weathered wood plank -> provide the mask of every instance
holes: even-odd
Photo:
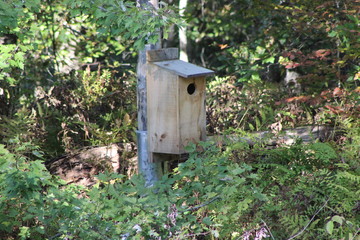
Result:
[[[185,152],[184,148],[191,142],[197,142],[206,140],[206,121],[205,98],[205,93],[206,89],[204,77],[192,78],[180,78],[179,83],[179,100],[180,98],[179,107],[179,118],[180,126],[179,124],[180,140],[180,154]],[[194,92],[191,94],[188,93],[187,89],[189,85],[194,85]]]
[[[213,75],[214,71],[201,67],[197,66],[193,64],[189,63],[179,60],[172,60],[168,61],[154,62],[152,63],[175,74],[180,76],[186,78],[196,77]]]
[[[148,93],[148,103],[147,107],[148,117],[148,132],[149,150],[150,152],[171,153],[176,153],[179,146],[179,114],[178,106],[179,102],[178,87],[178,83],[177,76],[166,71],[163,71],[153,64],[149,64],[148,69],[147,83]]]
[[[138,122],[138,130],[142,131],[146,131],[147,129],[147,94],[146,83],[147,63],[146,52],[151,49],[153,49],[157,47],[154,45],[145,45],[144,50],[140,51],[139,52],[137,68],[137,94]]]
[[[178,48],[168,48],[164,49],[159,49],[155,50],[147,51],[147,61],[150,62],[154,62],[161,61],[178,59],[179,57],[179,53]]]

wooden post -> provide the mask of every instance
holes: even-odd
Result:
[[[138,130],[141,131],[147,131],[147,98],[146,77],[147,67],[146,52],[147,50],[156,49],[154,45],[149,45],[144,46],[146,47],[143,50],[139,51],[137,67],[137,96],[138,118]]]
[[[143,175],[145,179],[147,186],[151,186],[160,178],[162,170],[161,163],[155,162],[150,162],[149,157],[147,143],[147,104],[146,73],[147,72],[146,68],[147,64],[146,57],[146,50],[159,49],[161,45],[160,42],[160,37],[157,44],[150,44],[146,45],[144,49],[139,51],[138,61],[137,68],[137,96],[138,118],[138,130],[137,134],[138,140],[138,163],[139,173]],[[145,0],[137,0],[138,6],[143,8],[151,5],[156,8],[158,8],[158,0],[152,0],[151,1]]]

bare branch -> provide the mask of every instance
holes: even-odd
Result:
[[[360,230],[360,228],[358,228],[354,235],[350,240],[354,240],[355,238],[358,234]]]
[[[272,234],[270,229],[264,220],[261,219],[262,222],[264,223],[265,227],[268,231],[272,239],[275,240],[275,239]]]

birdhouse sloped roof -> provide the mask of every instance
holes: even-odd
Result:
[[[161,68],[165,69],[175,74],[185,78],[197,77],[213,75],[214,71],[201,67],[195,65],[181,60],[168,60],[170,61],[153,62],[151,62]]]

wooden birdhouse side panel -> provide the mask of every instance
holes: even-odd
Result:
[[[179,154],[179,141],[180,137],[179,132],[179,109],[178,102],[179,104],[178,85],[178,76],[160,68],[153,64],[148,64],[147,87],[147,97],[148,127],[149,151],[153,152],[175,154]]]
[[[183,154],[185,152],[184,148],[191,142],[205,141],[206,137],[206,123],[205,100],[205,90],[206,92],[205,78],[203,77],[184,78],[180,77],[179,86],[179,104],[180,114],[179,112],[180,123],[179,128],[180,126],[180,150]]]

